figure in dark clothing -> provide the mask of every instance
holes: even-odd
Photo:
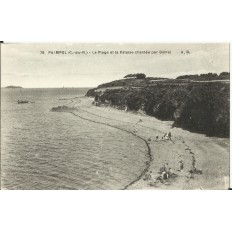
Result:
[[[182,172],[184,168],[184,164],[182,160],[180,162],[180,171]]]
[[[149,172],[151,173],[146,173],[144,178],[145,182],[147,180],[151,180],[152,178],[152,171]]]

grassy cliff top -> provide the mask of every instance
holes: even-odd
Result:
[[[180,76],[174,79],[165,78],[159,77],[148,77],[140,79],[133,77],[135,78],[129,78],[117,80],[99,85],[97,88],[101,88],[120,87],[144,87],[148,86],[157,85],[158,83],[167,84],[183,84],[191,82],[200,82],[221,81],[228,82],[230,79],[230,73],[226,72],[223,72],[219,75],[214,73],[210,73],[198,75],[188,75]]]

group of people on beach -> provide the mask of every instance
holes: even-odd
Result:
[[[162,180],[171,178],[178,177],[176,176],[178,175],[173,172],[171,166],[170,168],[168,163],[167,163],[163,165],[160,169],[158,173],[160,174],[157,178],[157,180],[163,181]]]
[[[163,140],[171,140],[171,133],[169,130],[169,132],[164,134],[161,138]],[[139,124],[143,122],[144,121],[140,118],[135,124]],[[156,135],[155,139],[156,138],[157,141],[159,139],[159,135]],[[138,131],[137,127],[135,130],[134,128],[134,132],[138,132]],[[150,138],[147,140],[151,141],[151,138]]]
[[[163,181],[163,180],[167,180],[168,179],[177,177],[178,175],[174,173],[171,167],[170,168],[168,163],[165,163],[160,169],[158,173],[161,174],[155,179],[158,181],[164,182]],[[152,180],[152,171],[151,171],[145,175],[144,180]]]
[[[171,132],[167,132],[169,133],[165,133],[161,138],[161,140],[171,140]],[[159,136],[157,134],[156,137],[156,141],[159,140]]]
[[[164,179],[165,180],[172,178],[175,178],[179,176],[177,174],[173,172],[172,168],[170,167],[168,163],[165,163],[159,170],[158,174],[160,175],[156,178],[156,183],[159,182],[164,183]],[[196,163],[196,159],[194,154],[192,151],[192,160],[191,158],[192,163],[192,167],[190,171],[189,172],[191,178],[193,178],[193,174],[202,174],[202,170],[198,169],[197,170]],[[145,175],[144,179],[145,181],[154,179],[152,177],[152,171],[151,171],[146,174]],[[179,169],[176,171],[183,172],[184,168],[184,161],[182,160],[179,161],[180,164]]]
[[[177,174],[173,172],[172,168],[171,167],[170,168],[168,163],[165,163],[159,170],[158,174],[160,175],[156,178],[156,182],[159,182],[164,183],[164,180],[167,180],[171,178],[175,178],[179,176]],[[192,167],[190,171],[189,172],[191,176],[192,178],[193,176],[193,174],[202,174],[202,170],[197,169],[196,166],[196,159],[194,154],[191,150],[190,148],[187,149],[190,150],[190,155],[191,153],[192,155]],[[172,140],[172,135],[170,131],[167,133],[166,133],[160,137],[157,134],[155,137],[155,141],[158,141],[159,139],[160,138],[165,141],[169,140],[173,142],[174,143]],[[150,172],[146,173],[144,177],[144,179],[145,181],[154,179],[152,177],[153,174],[151,170]],[[184,162],[185,161],[181,160],[179,162],[179,169],[176,171],[183,172],[184,170]],[[139,124],[143,122],[143,121],[144,120],[140,119],[135,123],[138,124]],[[150,136],[147,140],[149,144],[152,140],[152,139]],[[139,129],[135,129],[133,133],[137,133]]]
[[[171,178],[176,178],[178,175],[174,173],[171,167],[170,168],[168,163],[165,163],[160,169],[158,173],[159,173],[159,175],[156,179],[156,183],[157,182],[161,181],[159,182],[163,183],[163,181]],[[152,180],[152,171],[151,171],[145,175],[144,179],[145,181],[148,180]]]
[[[169,179],[178,177],[178,175],[177,174],[173,172],[172,168],[170,167],[168,163],[165,163],[159,170],[158,174],[160,175],[156,178],[156,179],[155,183],[159,182],[164,183],[164,181]],[[192,156],[192,168],[189,172],[190,176],[187,177],[193,178],[194,175],[192,174],[202,174],[202,170],[196,168],[196,159],[194,153]],[[145,181],[150,180],[152,180],[152,171],[151,171],[145,175],[144,179]],[[180,160],[179,162],[180,164],[179,169],[176,171],[183,172],[184,168],[184,164],[183,160]]]
[[[169,133],[165,133],[163,137],[162,135],[162,141],[163,139],[167,140],[171,140],[171,132],[167,132]]]
[[[165,133],[161,138],[161,140],[172,140],[171,137],[171,132],[167,132],[169,133]],[[158,141],[159,139],[159,135],[156,135],[155,137],[155,141]],[[148,141],[151,141],[151,139],[149,136]]]

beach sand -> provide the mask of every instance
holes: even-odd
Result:
[[[117,128],[140,138],[147,146],[147,153],[143,155],[147,157],[146,168],[139,173],[137,178],[126,186],[125,189],[213,189],[229,189],[229,138],[223,138],[207,137],[206,135],[194,133],[178,128],[171,128],[172,122],[168,121],[161,121],[153,117],[148,116],[141,113],[126,112],[110,107],[98,106],[92,105],[93,98],[82,97],[84,98],[77,98],[67,101],[67,106],[75,108],[68,111],[75,116],[91,122],[89,123],[98,123],[105,124],[112,127]],[[173,172],[178,175],[176,178],[170,178],[161,182],[156,180],[159,175],[160,168],[167,163],[171,167]],[[195,157],[197,169],[202,170],[202,174],[195,174],[190,176],[189,172],[192,166],[192,157],[193,153]],[[172,136],[172,140],[166,140],[162,139],[163,134],[171,132]],[[144,174],[152,171],[151,180],[144,180]],[[179,171],[181,159],[184,164],[184,168],[182,172]]]

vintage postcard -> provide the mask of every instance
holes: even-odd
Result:
[[[1,43],[1,189],[10,190],[56,190],[60,189],[81,190],[118,190],[147,189],[151,190],[226,189],[230,187],[230,85],[229,44],[221,43],[100,43],[11,43]]]

